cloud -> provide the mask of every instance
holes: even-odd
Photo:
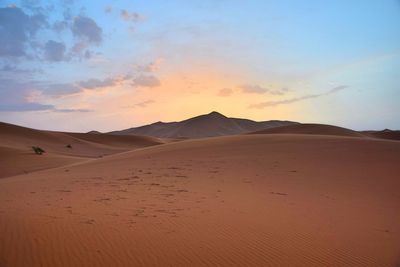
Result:
[[[135,104],[130,107],[134,108],[138,107],[140,108],[144,108],[151,104],[155,103],[155,101],[153,100],[145,100],[147,101],[140,102]]]
[[[135,65],[134,67],[137,71],[142,72],[155,72],[160,69],[160,67],[164,60],[163,58],[157,58],[157,59],[147,64],[143,65]]]
[[[43,87],[45,88],[39,88],[38,90],[42,92],[42,94],[53,97],[55,97],[55,98],[64,96],[76,94],[82,92],[82,88],[74,84],[70,83],[59,83],[55,84],[50,84],[46,86]]]
[[[152,75],[141,75],[133,79],[133,84],[131,84],[135,86],[148,87],[156,87],[161,85],[161,84],[160,80],[156,77]]]
[[[91,59],[93,55],[93,54],[90,50],[86,50],[84,54],[84,57],[87,59]]]
[[[108,78],[102,80],[94,78],[86,80],[69,83],[64,83],[48,84],[45,86],[41,86],[35,90],[42,92],[43,95],[45,95],[56,98],[77,94],[81,93],[85,90],[95,90],[100,88],[111,87],[124,82],[130,79],[130,75],[123,76],[119,76]]]
[[[64,43],[58,42],[51,40],[49,40],[46,44],[44,49],[45,53],[44,55],[46,60],[48,61],[52,61],[56,62],[57,61],[61,61],[65,59],[65,55],[66,47]]]
[[[264,88],[258,85],[243,85],[238,87],[244,92],[242,93],[251,93],[262,94],[266,93],[269,89]]]
[[[284,95],[288,90],[287,88],[277,89],[271,90],[273,89],[266,88],[259,85],[242,85],[238,87],[241,89],[243,93],[258,94],[263,94],[268,93],[272,95]]]
[[[53,110],[55,106],[51,105],[47,105],[34,102],[21,102],[19,103],[9,103],[1,104],[0,107],[0,112],[19,112],[34,111],[38,111]]]
[[[15,7],[6,7],[4,8],[0,8],[0,57],[18,57],[27,56],[27,51],[29,48],[33,48],[33,40],[38,30],[46,26],[47,24],[46,18],[41,14],[37,13],[30,16],[24,13],[22,9]]]
[[[50,111],[63,113],[82,112],[92,112],[92,110],[86,109],[60,109],[55,107],[54,105],[42,104],[34,102],[26,102],[22,103],[18,103],[2,105],[0,107],[0,112],[22,112],[43,111]]]
[[[112,86],[116,84],[117,80],[116,78],[109,78],[102,80],[97,79],[93,78],[88,80],[79,82],[78,84],[82,87],[88,89],[93,89],[97,88],[106,87]]]
[[[0,78],[0,106],[7,106],[18,103],[26,102],[29,97],[31,91],[35,90],[37,83],[33,82],[27,83],[29,82],[23,82],[17,81],[13,79],[7,78]]]
[[[36,68],[30,69],[21,69],[16,67],[18,66],[8,64],[4,64],[0,69],[0,74],[3,72],[7,72],[8,78],[10,74],[22,74],[27,75],[27,74],[31,75],[37,73],[42,73],[42,70]]]
[[[33,91],[37,90],[41,86],[36,82],[18,82],[14,80],[8,79],[0,79],[0,112],[20,112],[43,111],[66,112],[87,112],[90,110],[80,109],[60,109],[53,105],[40,103],[36,101],[32,100],[31,96]]]
[[[38,89],[40,91],[45,95],[56,98],[61,97],[77,94],[82,92],[86,89],[91,90],[95,90],[99,88],[110,87],[116,85],[120,81],[124,81],[124,78],[107,78],[103,80],[92,78],[94,79],[89,79],[84,81],[80,81],[73,83],[64,83],[50,84]]]
[[[72,55],[76,56],[77,55],[81,55],[85,49],[89,46],[87,42],[83,41],[81,41],[76,43],[72,46],[71,51]]]
[[[54,11],[51,7],[34,6],[38,3],[34,1],[25,1],[25,10],[14,6],[0,8],[0,58],[12,59],[23,57],[30,60],[40,59],[52,62],[58,62],[71,59],[76,56],[82,58],[90,58],[90,53],[86,49],[91,45],[99,45],[102,41],[102,30],[93,19],[83,16],[78,16],[73,19],[65,14],[64,19],[49,23],[47,18],[44,14]],[[52,40],[51,36],[59,36],[65,29],[70,29],[73,35],[76,39],[75,44],[68,49],[65,43]],[[45,35],[39,34],[41,30],[46,33]],[[45,36],[50,39],[42,40]]]
[[[249,108],[260,109],[267,107],[271,107],[285,104],[289,104],[301,101],[308,99],[317,98],[323,96],[325,96],[336,93],[347,88],[348,88],[348,86],[342,85],[343,86],[338,86],[324,93],[318,94],[314,94],[306,95],[299,97],[291,98],[282,100],[272,101],[268,101],[250,105]]]
[[[218,96],[224,97],[227,97],[233,94],[233,90],[230,88],[224,88],[220,90],[219,89]]]
[[[94,20],[88,17],[80,16],[78,16],[74,19],[72,27],[72,32],[74,36],[86,42],[96,44],[100,44],[102,41],[102,29],[98,26]]]
[[[71,29],[73,36],[77,39],[75,43],[71,48],[69,55],[71,57],[77,57],[81,59],[90,59],[92,56],[92,52],[86,49],[91,45],[100,45],[102,42],[103,34],[103,30],[98,26],[94,20],[88,17],[78,16],[73,21]]]
[[[53,23],[52,28],[55,32],[60,33],[68,28],[69,28],[69,23],[67,21],[63,20],[64,21],[57,21]]]
[[[130,12],[125,9],[122,9],[120,13],[121,18],[126,21],[137,22],[144,20],[144,17],[139,14],[135,12]]]
[[[333,88],[329,91],[326,93],[326,95],[335,93],[345,89],[349,87],[345,85],[340,85],[342,86],[338,86]]]
[[[55,112],[65,113],[80,112],[86,113],[87,112],[91,112],[94,110],[86,109],[63,109],[55,108],[51,110]]]

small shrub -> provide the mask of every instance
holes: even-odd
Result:
[[[35,154],[39,155],[43,155],[41,154],[45,153],[45,149],[44,151],[41,147],[33,146],[32,147],[32,148],[35,153]]]

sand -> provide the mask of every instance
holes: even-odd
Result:
[[[149,146],[157,145],[164,142],[156,138],[141,136],[116,136],[105,134],[77,133],[65,133],[61,132],[37,130],[10,124],[0,122],[0,157],[1,161],[0,170],[0,178],[26,173],[43,169],[52,168],[89,160],[113,154]],[[32,146],[36,146],[45,150],[45,154],[38,156],[33,152]]]
[[[363,133],[352,130],[345,128],[340,127],[331,125],[317,124],[308,124],[302,123],[304,124],[297,124],[277,127],[251,132],[246,134],[301,134],[324,135],[340,136],[357,137],[373,137],[380,138],[377,136],[369,136]]]
[[[398,266],[400,262],[400,142],[367,138],[290,134],[259,134],[191,140],[143,148],[56,168],[0,179],[0,266],[237,266]]]

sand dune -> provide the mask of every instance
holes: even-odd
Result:
[[[15,175],[24,173],[28,173],[36,171],[70,164],[87,160],[84,158],[78,157],[68,156],[46,153],[41,156],[36,155],[30,151],[26,151],[7,147],[0,147],[0,155],[1,163],[0,174],[0,178],[7,177]]]
[[[80,133],[68,133],[48,131],[38,130],[23,127],[5,123],[0,123],[0,145],[7,147],[16,148],[26,150],[26,149],[31,150],[31,146],[38,146],[42,147],[48,152],[76,156],[95,157],[106,154],[111,154],[120,151],[124,151],[140,147],[155,145],[162,143],[161,141],[155,138],[140,136],[122,136],[118,137],[106,134]],[[67,144],[72,147],[68,149]]]
[[[0,180],[0,266],[312,266],[397,266],[400,262],[400,183],[399,174],[400,142],[375,139],[310,135],[263,135],[259,134],[183,141],[114,155],[73,166],[47,170]]]
[[[95,158],[139,148],[160,144],[162,141],[152,137],[136,136],[116,136],[104,134],[98,134],[68,133],[38,130],[28,128],[0,122],[0,154],[3,165],[0,170],[0,178],[27,172],[69,164],[91,158]],[[38,146],[46,151],[43,155],[35,155],[31,146]]]
[[[106,145],[113,147],[119,147],[125,149],[132,149],[139,148],[156,145],[164,143],[160,139],[152,137],[145,136],[127,135],[126,136],[122,135],[118,136],[109,134],[87,133],[64,133],[66,134],[79,139],[84,140],[95,143]]]
[[[357,137],[365,137],[367,136],[359,132],[344,128],[336,126],[320,124],[294,124],[296,125],[291,125],[272,128],[270,129],[266,129],[249,133],[250,134],[303,134],[324,135],[340,136]]]
[[[363,134],[375,138],[385,139],[394,140],[400,140],[400,131],[385,129],[386,130],[378,131],[364,131]]]

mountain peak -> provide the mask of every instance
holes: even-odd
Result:
[[[208,114],[206,115],[208,116],[221,117],[225,117],[226,119],[226,116],[216,111],[213,111]]]
[[[101,134],[101,132],[94,130],[92,130],[86,133],[90,134]]]

